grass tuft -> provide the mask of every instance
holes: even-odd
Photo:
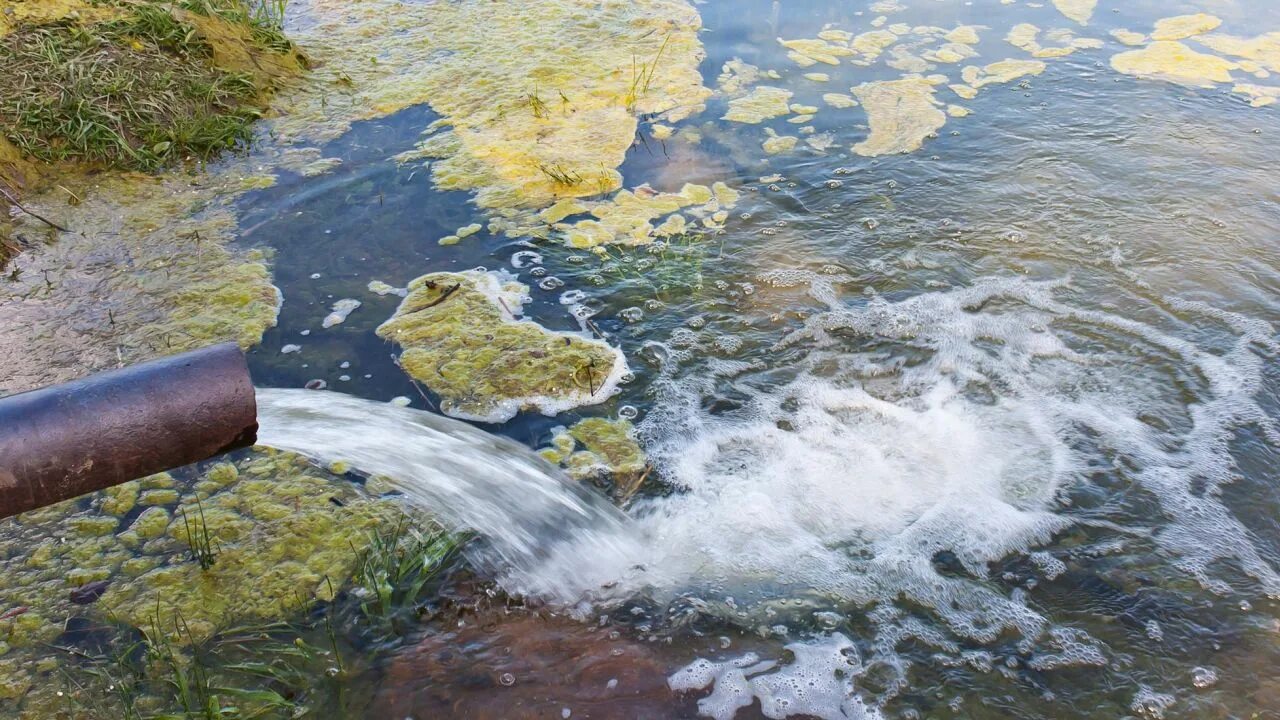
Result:
[[[379,624],[392,623],[399,612],[410,610],[422,593],[427,583],[438,576],[462,545],[458,539],[439,528],[423,531],[407,526],[405,519],[401,519],[394,528],[370,533],[368,547],[357,554],[355,577],[356,595],[361,599],[361,610],[367,618]]]
[[[580,184],[585,181],[582,176],[573,170],[564,168],[561,164],[557,164],[552,166],[544,165],[539,166],[540,171],[558,184],[568,186],[575,186]]]
[[[197,498],[196,502],[198,515],[194,518],[190,517],[185,507],[180,509],[189,547],[193,557],[202,570],[209,570],[214,565],[217,555],[214,538],[208,528],[201,501]]]
[[[252,138],[251,123],[259,117],[259,91],[250,75],[218,68],[212,63],[212,50],[191,25],[180,21],[179,9],[245,25],[262,46],[283,51],[292,47],[281,32],[285,0],[183,0],[176,5],[153,2],[133,2],[123,5],[120,19],[91,25],[63,22],[40,26],[22,26],[0,39],[0,133],[28,157],[47,162],[71,161],[127,169],[150,171],[183,159],[206,161],[221,152],[244,145]]]

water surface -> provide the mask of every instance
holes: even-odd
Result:
[[[779,75],[763,82],[794,91],[793,103],[818,106],[812,135],[831,133],[830,148],[765,155],[765,129],[795,135],[785,116],[755,126],[725,122],[723,95],[661,142],[642,132],[622,169],[626,184],[676,192],[684,182],[724,181],[744,194],[722,232],[599,255],[539,241],[540,267],[515,267],[511,258],[531,243],[482,233],[446,248],[436,239],[484,216],[463,193],[436,191],[426,172],[388,159],[412,147],[433,115],[423,106],[358,126],[323,151],[345,163],[329,176],[289,179],[244,200],[241,224],[275,250],[275,273],[285,297],[280,323],[252,355],[257,378],[286,388],[323,378],[332,389],[375,400],[406,396],[417,408],[433,409],[391,360],[396,350],[372,334],[400,300],[365,290],[372,279],[399,287],[427,271],[505,267],[534,289],[527,313],[549,328],[578,329],[561,294],[579,290],[597,328],[625,351],[637,376],[612,402],[579,413],[615,416],[622,405],[634,406],[655,471],[627,512],[628,553],[608,571],[588,550],[542,558],[540,590],[577,615],[611,623],[636,643],[662,648],[639,663],[683,692],[628,715],[744,717],[1271,717],[1280,703],[1273,671],[1280,654],[1276,334],[1280,308],[1280,208],[1274,182],[1280,115],[1222,87],[1203,89],[1119,74],[1108,61],[1128,48],[1108,34],[1119,27],[1146,33],[1158,18],[1205,10],[1224,20],[1219,32],[1249,36],[1280,28],[1280,10],[1265,2],[1101,2],[1083,27],[1046,3],[916,2],[901,10],[871,10],[869,3],[712,0],[701,5],[708,86],[735,57]],[[1067,29],[1103,44],[1046,61],[1044,73],[988,86],[914,152],[863,158],[849,149],[868,135],[863,108],[829,108],[821,95],[905,74],[885,64],[797,67],[776,39],[811,38],[826,28],[863,33],[882,12],[892,25],[981,26],[978,65],[1026,55],[1003,40],[1015,23]],[[525,414],[492,429],[532,448],[546,443],[552,427],[573,420]],[[339,297],[363,301],[345,323],[325,330],[319,323]],[[955,81],[962,63],[935,68]],[[472,707],[461,689],[453,712]]]

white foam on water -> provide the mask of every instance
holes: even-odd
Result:
[[[591,603],[646,594],[659,602],[693,594],[706,609],[748,627],[771,627],[861,606],[872,628],[864,658],[843,634],[794,641],[783,659],[727,657],[700,660],[671,678],[674,689],[710,690],[699,711],[711,717],[731,717],[744,705],[759,702],[767,717],[873,718],[906,684],[909,663],[897,650],[907,640],[962,662],[981,661],[972,648],[1010,632],[1022,638],[1016,649],[1037,670],[1110,663],[1107,648],[1079,629],[1055,626],[1036,610],[1032,589],[1005,590],[988,578],[990,563],[1021,553],[1047,577],[1063,571],[1050,555],[1034,553],[1075,522],[1089,522],[1154,541],[1209,590],[1228,590],[1221,566],[1237,567],[1266,592],[1280,597],[1280,578],[1220,498],[1221,487],[1237,478],[1230,443],[1242,431],[1280,446],[1280,434],[1255,399],[1265,356],[1277,352],[1270,325],[1199,305],[1166,300],[1163,314],[1179,316],[1159,326],[1075,305],[1067,284],[1004,279],[896,300],[839,297],[840,277],[788,271],[763,275],[755,302],[767,302],[769,288],[803,287],[824,306],[776,344],[765,363],[716,358],[709,350],[718,332],[679,328],[668,345],[651,343],[642,352],[661,361],[655,404],[639,427],[652,461],[674,492],[636,501],[630,522],[601,499],[574,487],[523,447],[426,413],[322,393],[264,391],[264,442],[395,478],[406,495],[455,524],[489,536],[487,561],[507,588],[590,610]],[[1103,506],[1083,516],[1069,508],[1068,492],[1102,471],[1158,509],[1135,527]],[[876,670],[875,691],[857,686],[871,667]],[[945,573],[936,564],[941,557],[955,560]]]
[[[701,352],[687,340],[654,353],[665,358],[658,405],[640,426],[653,460],[680,492],[641,504],[637,520],[651,544],[648,581],[671,588],[715,588],[736,593],[735,611],[743,613],[742,587],[754,585],[757,600],[811,593],[875,608],[877,662],[904,678],[905,666],[893,647],[908,636],[950,651],[953,637],[991,643],[1004,629],[1017,631],[1035,669],[1108,664],[1106,650],[1082,631],[1049,625],[1019,589],[1006,595],[984,582],[990,562],[1032,551],[1075,522],[1061,491],[1086,482],[1099,467],[1111,468],[1151,498],[1163,514],[1145,526],[1115,529],[1152,538],[1210,590],[1225,591],[1227,581],[1213,573],[1219,561],[1230,560],[1268,593],[1280,596],[1280,576],[1260,555],[1247,530],[1219,500],[1220,487],[1237,476],[1229,445],[1235,432],[1248,427],[1273,444],[1280,436],[1255,400],[1264,354],[1276,352],[1269,325],[1190,303],[1168,303],[1200,326],[1213,325],[1219,339],[1211,350],[1156,327],[1062,301],[1065,285],[1010,279],[849,308],[836,296],[832,278],[795,272],[764,275],[765,286],[809,285],[810,294],[828,306],[773,348],[791,361],[752,365],[718,360],[681,374],[678,366]],[[712,717],[733,717],[732,703],[756,698],[773,712],[830,718],[863,717],[824,700],[777,705],[778,695],[725,662],[700,661],[704,686],[716,685],[701,712]],[[946,632],[908,627],[893,607],[902,600],[928,608]],[[941,574],[933,562],[939,551],[951,552],[966,574]],[[740,408],[715,413],[714,396],[736,397]],[[673,686],[692,687],[692,665],[672,678]],[[1047,575],[1061,570],[1039,556]],[[829,636],[803,647],[827,647]]]
[[[878,720],[883,717],[879,710],[867,706],[856,694],[853,681],[863,670],[857,647],[846,636],[837,633],[823,640],[812,643],[793,643],[786,646],[794,658],[784,665],[769,661],[761,661],[753,652],[719,663],[700,659],[682,669],[669,678],[668,684],[675,691],[702,690],[714,684],[714,691],[699,701],[698,708],[701,715],[719,720],[730,720],[741,709],[759,700],[763,716],[776,720],[798,714],[827,718],[844,718],[852,720]]]

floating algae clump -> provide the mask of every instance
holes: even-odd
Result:
[[[1216,34],[1197,37],[1196,41],[1220,53],[1251,61],[1273,72],[1280,72],[1280,32],[1271,32],[1252,38],[1245,38],[1222,34]]]
[[[727,111],[723,119],[735,122],[755,124],[790,113],[789,101],[792,96],[791,91],[771,86],[757,86],[746,96],[731,100]]]
[[[1235,63],[1216,56],[1197,52],[1178,41],[1154,41],[1142,49],[1120,53],[1111,57],[1111,65],[1116,71],[1134,76],[1154,78],[1192,87],[1212,87],[1216,82],[1232,82],[1231,70],[1238,68]]]
[[[402,346],[400,363],[406,372],[441,396],[441,411],[456,417],[493,422],[508,420],[523,408],[536,408],[549,416],[579,405],[598,403],[610,397],[627,366],[621,352],[602,342],[571,333],[551,331],[531,321],[518,320],[528,288],[499,273],[473,270],[459,273],[435,273],[416,278],[394,316],[378,328],[377,334]]]
[[[1045,34],[1047,40],[1058,43],[1058,46],[1042,46],[1038,39],[1040,31],[1036,26],[1028,23],[1022,23],[1011,29],[1006,38],[1009,43],[1026,51],[1036,58],[1051,58],[1069,55],[1078,49],[1102,47],[1102,41],[1091,38],[1076,38],[1070,30],[1062,29],[1051,30]]]
[[[1221,24],[1221,20],[1214,16],[1203,13],[1192,14],[1161,19],[1157,21],[1151,34],[1152,39],[1158,41],[1166,41],[1179,40],[1204,33],[1216,28]]]
[[[762,143],[762,148],[768,155],[773,155],[791,151],[796,147],[799,139],[795,136],[785,136],[779,135],[770,128],[766,128],[767,137]]]
[[[788,57],[802,67],[810,67],[817,63],[822,63],[830,65],[839,65],[839,58],[855,54],[847,45],[833,43],[820,38],[814,39],[783,40],[779,37],[778,42],[789,50]]]
[[[1066,17],[1081,24],[1087,24],[1097,4],[1097,0],[1053,0],[1054,7]]]
[[[909,152],[920,148],[925,138],[946,124],[946,115],[937,107],[941,104],[934,99],[933,85],[925,78],[905,78],[900,80],[865,83],[852,89],[868,114],[870,133],[866,140],[853,146],[853,150],[859,155],[870,156]]]
[[[1276,103],[1280,96],[1280,87],[1261,86],[1254,84],[1241,83],[1233,86],[1232,92],[1244,95],[1250,98],[1250,104],[1254,107],[1262,107]]]
[[[1125,29],[1115,29],[1109,33],[1120,43],[1131,46],[1137,46],[1145,44],[1149,38],[1146,35]]]
[[[1008,59],[989,64],[983,67],[971,66],[965,67],[962,72],[962,79],[972,88],[977,89],[989,84],[1000,83],[1006,83],[1023,76],[1041,74],[1046,68],[1046,64],[1038,60],[1026,60]]]
[[[656,238],[682,233],[685,226],[684,216],[674,213],[694,205],[690,213],[698,217],[705,217],[734,207],[739,195],[722,182],[717,182],[711,187],[689,183],[684,185],[679,193],[657,192],[646,184],[631,190],[622,190],[606,201],[567,204],[563,201],[543,211],[539,217],[552,225],[552,229],[560,233],[564,244],[577,248],[588,248],[608,244],[638,245],[653,242]],[[578,213],[588,213],[594,217],[571,223],[562,223],[557,220]],[[668,219],[655,227],[653,221],[664,216]]]
[[[353,107],[353,119],[380,116],[424,101],[444,117],[444,128],[421,145],[425,155],[439,158],[430,168],[440,188],[476,191],[475,203],[484,208],[543,207],[562,197],[581,197],[620,187],[618,168],[636,134],[638,115],[658,115],[673,122],[700,111],[711,90],[703,87],[698,65],[704,55],[698,35],[700,15],[684,0],[531,0],[527,2],[484,2],[477,0],[430,3],[370,2],[355,5],[318,0],[311,4],[320,22],[312,30],[321,44],[318,56],[359,57],[340,68],[349,74],[349,96],[338,101]],[[286,133],[308,134],[300,120],[284,119],[279,125]],[[355,54],[343,48],[324,49],[339,42],[362,50]]]
[[[544,459],[562,466],[571,477],[581,480],[604,476],[611,477],[620,499],[625,499],[633,493],[642,480],[647,463],[645,455],[638,443],[634,427],[630,421],[625,419],[587,418],[566,429],[562,427],[555,429],[550,446],[538,452]]]

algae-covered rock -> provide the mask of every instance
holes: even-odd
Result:
[[[83,537],[95,537],[109,534],[114,532],[119,522],[116,517],[80,517],[72,520],[70,524],[75,533]]]
[[[179,494],[176,490],[170,489],[145,490],[140,496],[138,500],[139,504],[148,506],[163,505],[170,505],[176,503],[179,498]]]
[[[550,446],[539,451],[540,455],[550,462],[561,465],[570,476],[579,480],[601,477],[612,479],[617,495],[624,500],[632,494],[643,479],[647,463],[645,455],[638,443],[634,426],[626,419],[611,419],[595,417],[582,420],[567,429],[562,427],[555,429]]]
[[[410,284],[409,293],[392,318],[378,328],[377,334],[402,346],[400,364],[407,373],[441,396],[441,412],[457,417],[493,422],[505,421],[526,407],[551,415],[573,407],[601,402],[610,397],[628,366],[620,351],[600,341],[574,333],[551,331],[531,321],[519,319],[528,288],[501,273],[474,271],[458,273],[435,273],[419,277]]]
[[[115,515],[124,515],[135,507],[140,489],[138,481],[131,481],[102,491],[104,496],[101,503],[101,508],[104,513]]]
[[[140,539],[147,540],[162,536],[169,526],[170,520],[169,512],[161,507],[150,507],[139,515],[129,529]]]
[[[568,434],[590,451],[603,458],[606,462],[610,471],[616,473],[637,473],[643,471],[645,464],[644,454],[637,442],[634,427],[630,421],[624,419],[612,420],[604,418],[587,418],[569,428]]]

